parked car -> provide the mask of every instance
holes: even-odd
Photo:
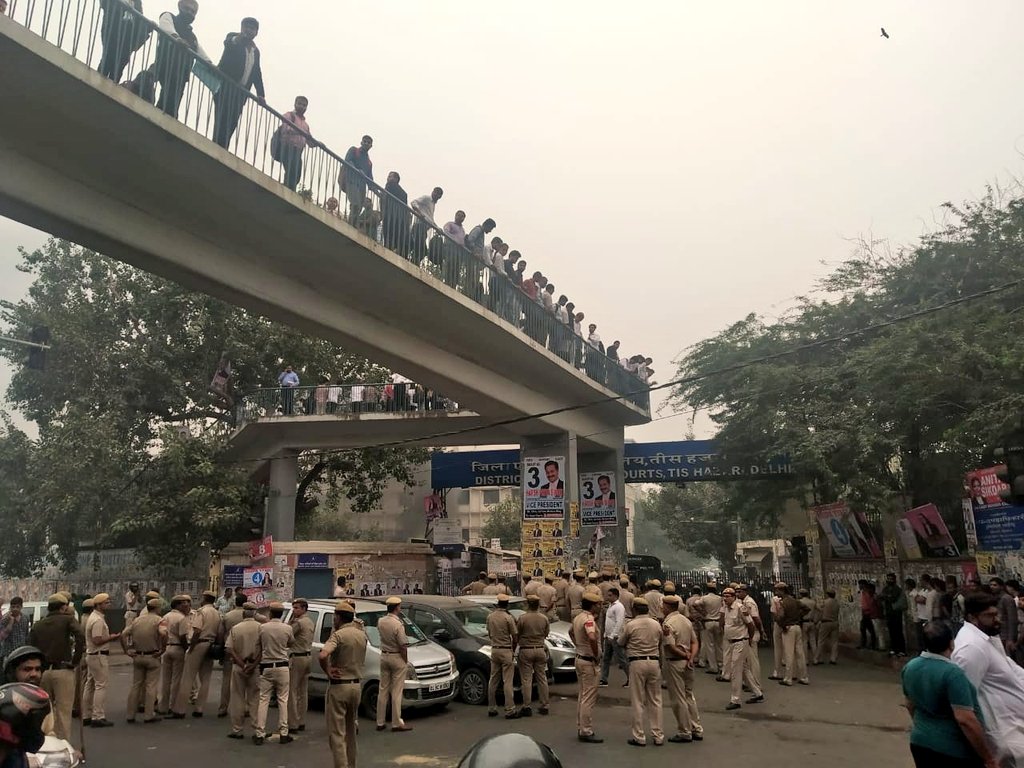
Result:
[[[453,597],[416,595],[403,597],[403,613],[426,635],[454,654],[459,673],[459,698],[469,704],[486,704],[490,667],[491,646],[486,627],[487,618],[493,608],[468,599]],[[519,676],[516,668],[515,685],[519,688]]]
[[[402,708],[443,707],[452,701],[458,691],[459,674],[453,654],[425,636],[415,625],[406,619],[406,632],[410,642],[408,654],[411,667],[404,685]],[[356,610],[357,618],[364,622],[369,643],[361,677],[362,685],[360,708],[364,717],[375,717],[380,679],[380,638],[376,624],[386,613],[386,606],[379,602],[360,599],[351,600]],[[311,696],[326,697],[328,681],[317,660],[318,654],[333,631],[333,614],[335,601],[310,600],[308,614],[314,625],[313,661],[309,691]],[[285,622],[291,617],[291,603],[286,603]]]
[[[569,634],[571,627],[570,623],[558,620],[550,623],[549,635],[546,642],[552,672],[555,676],[570,675],[575,676],[575,663],[576,651]],[[511,596],[509,602],[509,610],[512,615],[517,617],[528,609],[525,597]],[[497,603],[496,595],[476,595],[463,598],[493,609]]]

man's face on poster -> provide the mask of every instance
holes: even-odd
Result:
[[[610,493],[611,486],[610,485],[610,481],[606,478],[602,477],[598,479],[598,483],[599,489],[602,495],[606,495]]]
[[[548,482],[554,484],[558,482],[559,476],[559,469],[557,463],[553,462],[550,462],[545,465],[545,472]]]

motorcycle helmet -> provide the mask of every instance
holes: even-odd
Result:
[[[45,738],[42,728],[44,720],[51,711],[50,697],[42,688],[24,683],[14,683],[0,686],[0,741],[27,753],[37,752],[43,745]]]
[[[505,733],[486,737],[475,744],[460,761],[458,768],[562,768],[561,762],[550,748],[523,734],[515,733]]]
[[[12,650],[3,660],[3,683],[10,683],[17,682],[14,677],[17,666],[27,659],[34,658],[39,658],[41,661],[45,659],[43,652],[39,649],[33,646],[25,645]]]

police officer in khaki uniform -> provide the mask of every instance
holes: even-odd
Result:
[[[490,672],[488,691],[489,716],[493,717],[498,715],[496,700],[497,690],[499,683],[503,685],[506,720],[519,718],[514,701],[514,655],[516,647],[518,631],[516,622],[508,612],[508,595],[500,594],[497,600],[497,609],[488,614],[486,626],[491,643]]]
[[[487,584],[483,590],[482,594],[494,596],[502,593],[502,589],[497,582],[497,574],[492,572],[487,574]]]
[[[231,659],[231,664],[224,669],[230,670],[231,692],[229,703],[232,730],[228,737],[234,739],[244,739],[243,727],[246,713],[255,729],[255,719],[258,711],[259,683],[258,666],[263,653],[260,643],[260,623],[255,620],[256,605],[250,602],[242,602],[242,620],[232,626],[226,637],[225,646],[226,657]]]
[[[105,613],[111,609],[112,604],[110,596],[106,593],[101,593],[93,597],[93,610],[88,619],[85,630],[86,640],[86,659],[88,672],[83,693],[83,725],[90,725],[94,727],[108,727],[114,725],[105,718],[105,709],[106,689],[108,681],[109,653],[108,643],[119,638],[120,633],[111,633],[106,622]]]
[[[522,593],[523,597],[528,597],[533,594],[536,594],[538,588],[542,585],[542,581],[534,581],[530,573],[524,573],[522,577],[523,586],[522,587]]]
[[[623,606],[625,614],[625,619],[630,619],[634,617],[633,608],[634,595],[629,589],[629,581],[627,577],[620,577],[619,582],[619,601]]]
[[[412,727],[405,724],[401,716],[402,696],[408,668],[408,642],[405,626],[401,619],[401,597],[393,596],[386,599],[387,615],[379,620],[378,625],[381,653],[381,672],[376,717],[377,731],[385,730],[385,722],[389,701],[391,706],[391,731],[396,732],[411,731]]]
[[[737,600],[744,604],[754,624],[751,647],[748,652],[745,664],[745,675],[748,671],[755,682],[758,689],[763,690],[761,675],[761,668],[759,656],[759,643],[764,634],[764,630],[759,607],[756,602],[749,594],[749,590],[746,584],[739,583],[736,588]],[[759,703],[750,699],[747,703]]]
[[[329,686],[325,704],[327,727],[334,768],[355,768],[357,755],[357,719],[361,692],[360,679],[367,648],[367,636],[361,625],[354,622],[355,610],[352,604],[346,601],[339,601],[335,607],[334,631],[319,655],[319,663],[328,677]]]
[[[71,734],[71,724],[75,693],[75,670],[79,667],[84,654],[86,644],[84,630],[71,612],[67,611],[68,600],[62,593],[56,593],[47,599],[47,616],[34,623],[29,634],[29,643],[42,651],[44,657],[41,686],[49,695],[53,704],[53,730],[56,737],[69,741]]]
[[[570,620],[574,620],[582,611],[582,597],[585,592],[584,586],[585,580],[585,572],[581,569],[577,569],[573,574],[573,582],[567,589],[567,598],[570,615]]]
[[[662,708],[660,660],[662,632],[661,624],[648,614],[649,608],[646,598],[636,598],[633,605],[635,617],[627,623],[617,642],[625,648],[629,666],[629,685],[632,710],[632,735],[627,743],[634,746],[646,746],[645,715],[649,718],[651,735],[656,746],[664,743]]]
[[[279,742],[284,745],[294,740],[288,731],[289,694],[289,653],[294,641],[294,633],[292,627],[284,623],[282,619],[285,609],[283,604],[275,601],[269,604],[270,621],[259,625],[259,643],[261,648],[258,711],[253,742],[257,745],[261,745],[265,742],[267,718],[271,697],[275,695],[278,703],[279,722],[278,726]]]
[[[222,675],[220,705],[218,711],[218,717],[227,717],[230,711],[230,699],[232,687],[232,658],[226,651],[222,663]],[[238,594],[233,597],[234,607],[223,616],[223,633],[225,641],[233,628],[243,620],[244,616],[243,606],[246,601],[244,594]]]
[[[784,677],[779,684],[792,687],[792,677],[796,677],[801,684],[809,685],[802,633],[802,626],[807,610],[791,593],[788,585],[779,581],[775,586],[776,595],[780,598],[780,606],[781,614],[778,621],[782,634],[785,663]]]
[[[816,602],[810,595],[810,591],[805,588],[800,588],[798,602],[807,610],[801,625],[805,647],[805,657],[808,662],[813,662],[817,655],[818,637],[818,632],[820,620],[820,611]]]
[[[737,598],[735,590],[731,587],[727,587],[722,594],[723,601],[719,619],[727,649],[724,672],[728,674],[731,685],[731,697],[726,709],[731,710],[739,709],[742,688],[745,681],[752,690],[752,696],[748,703],[757,703],[764,700],[762,692],[746,668],[746,658],[756,628],[750,616],[747,606]]]
[[[481,571],[476,581],[472,582],[463,589],[462,594],[475,595],[483,595],[485,589],[488,585],[487,576],[486,572]]]
[[[647,584],[648,590],[643,597],[647,605],[649,617],[659,621],[663,618],[662,604],[661,581],[657,579],[650,579]]]
[[[167,634],[167,642],[162,661],[162,677],[158,713],[170,716],[178,696],[184,665],[185,649],[188,644],[190,628],[189,616],[191,612],[191,597],[187,595],[175,595],[171,601],[171,611],[163,618]]]
[[[553,579],[551,574],[544,575],[544,583],[539,585],[538,589],[535,593],[539,600],[539,611],[551,621],[556,620],[557,616],[556,609],[557,593],[552,583]]]
[[[567,622],[571,620],[567,592],[569,588],[569,583],[562,572],[558,572],[551,583],[556,592],[555,607],[556,614],[559,619]]]
[[[519,616],[516,621],[518,635],[519,657],[518,662],[519,666],[523,704],[518,714],[527,717],[533,715],[531,707],[533,684],[536,679],[539,702],[539,715],[549,715],[549,693],[547,675],[547,656],[545,642],[550,630],[549,618],[540,612],[540,598],[536,595],[529,595],[527,599],[527,611]]]
[[[152,609],[136,617],[120,636],[122,648],[132,660],[133,670],[133,679],[127,703],[127,723],[136,722],[136,714],[141,703],[144,708],[144,723],[151,723],[159,721],[154,712],[160,671],[160,658],[164,651],[166,640],[166,629],[158,612],[162,602],[158,599],[150,599],[145,607]]]
[[[305,719],[308,708],[308,683],[310,672],[312,648],[315,629],[314,625],[308,614],[308,602],[301,597],[293,601],[293,611],[290,622],[294,632],[294,642],[291,649],[290,680],[290,692],[289,733],[296,733],[305,730]]]
[[[680,612],[681,601],[677,595],[666,595],[663,601],[665,616],[663,623],[665,663],[664,667],[672,710],[677,722],[677,732],[667,740],[676,743],[684,743],[703,739],[703,729],[693,690],[694,684],[694,662],[699,652],[699,643],[697,633],[691,621]]]
[[[826,592],[826,598],[822,602],[820,609],[820,616],[818,642],[814,662],[819,665],[827,653],[829,664],[833,665],[837,664],[839,629],[839,612],[840,608],[835,589],[829,588]]]
[[[717,594],[717,586],[709,583],[701,600],[701,606],[703,618],[702,639],[702,654],[707,674],[723,675],[723,635],[720,621],[723,603],[722,597]]]
[[[575,664],[578,681],[578,707],[577,716],[578,740],[585,743],[603,743],[603,739],[596,736],[593,727],[593,709],[597,702],[600,667],[601,641],[594,612],[601,603],[600,593],[585,592],[581,597],[581,611],[573,618],[570,636],[576,648],[576,659]]]
[[[203,711],[208,697],[210,681],[214,661],[210,655],[211,646],[221,634],[221,615],[214,605],[218,595],[211,591],[203,591],[202,596],[202,606],[191,618],[191,630],[185,655],[178,695],[172,708],[171,718],[180,719],[184,717],[194,687],[198,682],[198,690],[193,708],[193,717],[199,718],[203,716]]]
[[[699,642],[703,631],[705,617],[702,599],[702,591],[699,586],[694,586],[691,590],[690,596],[686,600],[685,604],[687,609],[686,614],[692,623]],[[695,667],[704,667],[703,653],[699,651],[693,662]]]

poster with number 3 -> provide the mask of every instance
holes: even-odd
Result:
[[[525,457],[523,463],[523,520],[564,519],[565,509],[565,482],[563,474],[565,463],[565,456],[552,457]]]
[[[617,510],[616,491],[614,482],[615,476],[613,471],[605,472],[580,473],[581,522],[583,526],[617,526]]]

